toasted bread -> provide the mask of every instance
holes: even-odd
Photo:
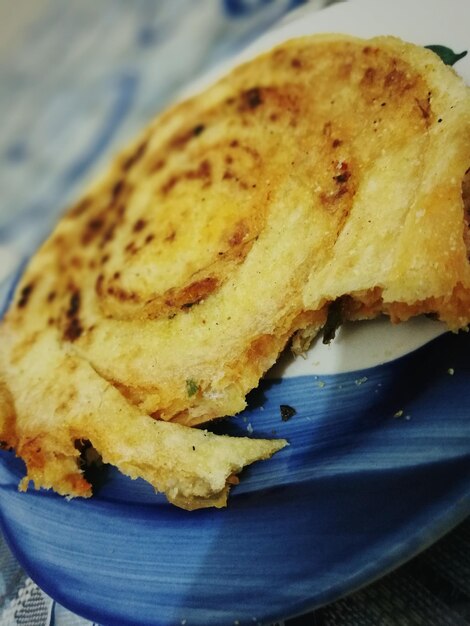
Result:
[[[132,476],[143,476],[173,501],[188,508],[225,501],[228,483],[244,464],[270,455],[286,443],[216,437],[188,428],[221,416],[238,414],[246,405],[246,397],[291,339],[303,348],[326,322],[330,305],[340,302],[343,318],[357,319],[387,313],[394,323],[425,312],[436,316],[455,330],[470,322],[470,268],[468,258],[468,223],[461,186],[470,165],[470,92],[461,79],[432,52],[389,36],[366,40],[342,35],[319,35],[292,40],[239,67],[210,88],[160,115],[68,212],[29,264],[0,330],[0,379],[12,400],[15,416],[6,410],[2,437],[26,460],[29,480],[68,495],[89,495],[89,486],[80,471],[75,441],[88,439],[106,460]]]

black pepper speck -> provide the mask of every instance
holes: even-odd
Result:
[[[280,405],[280,409],[281,417],[282,421],[287,421],[291,419],[297,413],[295,409],[292,407],[288,405]]]

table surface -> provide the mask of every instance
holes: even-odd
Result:
[[[241,48],[301,2],[293,0],[203,0],[143,1],[132,3],[121,0],[69,0],[23,0],[13,6],[10,0],[0,0],[0,189],[0,282],[27,251],[44,237],[63,208],[111,153],[175,96],[181,85]],[[285,621],[286,626],[323,625],[377,626],[446,624],[452,626],[470,624],[470,520],[466,521],[422,554],[384,578],[351,595],[310,614]],[[83,626],[91,623],[69,612],[43,593],[21,568],[0,536],[0,625]],[[13,207],[29,224],[27,234],[9,223]],[[167,61],[154,72],[155,60],[159,55]],[[317,8],[329,4],[328,0],[317,0],[310,3]],[[57,159],[59,145],[61,158]]]

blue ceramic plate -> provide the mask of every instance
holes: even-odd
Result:
[[[74,612],[102,624],[217,626],[266,623],[304,612],[350,592],[391,570],[430,544],[470,513],[470,334],[442,334],[442,328],[425,320],[394,329],[380,321],[344,327],[332,348],[314,348],[306,362],[280,365],[249,398],[249,408],[240,417],[217,424],[217,429],[236,434],[286,437],[291,445],[266,462],[255,464],[243,473],[241,484],[233,489],[228,509],[185,512],[169,505],[143,481],[131,481],[110,468],[103,485],[93,499],[68,501],[46,491],[18,494],[17,484],[24,471],[22,463],[7,452],[0,453],[0,488],[2,528],[11,547],[29,574],[45,591]],[[460,52],[470,46],[470,8],[465,2],[428,0],[384,3],[374,0],[358,1],[310,14],[305,11],[266,37],[260,47],[303,32],[334,30],[367,36],[384,33],[397,34],[421,44],[440,44]],[[287,421],[281,420],[280,405],[289,405],[297,412]],[[455,68],[469,77],[469,65],[465,57]]]
[[[430,544],[470,512],[470,415],[470,335],[445,335],[407,356],[380,367],[335,375],[294,377],[268,380],[250,398],[251,409],[223,427],[234,434],[253,428],[253,435],[284,436],[291,442],[288,449],[246,471],[226,510],[186,512],[170,506],[145,483],[129,480],[110,470],[107,482],[94,499],[67,501],[48,492],[17,493],[17,484],[23,472],[22,464],[8,453],[1,454],[0,483],[3,527],[9,544],[30,575],[48,593],[75,612],[103,624],[176,625],[215,626],[264,623],[301,612],[335,599],[382,575]],[[282,421],[279,406],[286,403],[298,411],[289,421]]]

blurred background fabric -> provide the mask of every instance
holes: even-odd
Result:
[[[61,212],[116,149],[177,96],[178,92],[198,75],[229,57],[303,2],[297,0],[20,0],[0,0],[0,302],[30,253],[45,237]],[[470,524],[464,523],[453,533],[410,564],[364,590],[306,616],[287,621],[285,626],[328,625],[359,626],[444,625],[459,626],[470,623]],[[19,565],[0,536],[0,625],[5,626],[91,626],[89,622],[69,612],[41,591]],[[310,0],[311,9],[331,4],[331,0]]]

